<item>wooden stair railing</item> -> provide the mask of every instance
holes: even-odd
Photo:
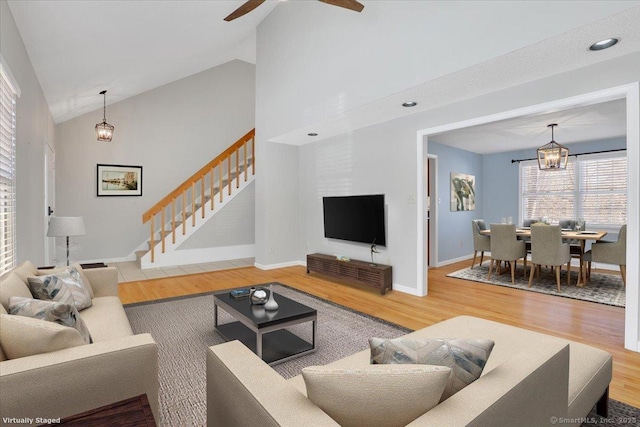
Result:
[[[224,185],[228,186],[228,195],[232,194],[233,179],[235,179],[235,187],[239,189],[241,176],[244,175],[244,181],[248,180],[249,169],[251,168],[251,175],[255,175],[255,128],[246,134],[175,189],[142,215],[143,224],[150,222],[150,238],[149,243],[151,262],[155,261],[155,236],[158,232],[161,240],[161,250],[164,254],[166,237],[171,235],[172,243],[176,242],[176,229],[181,225],[183,236],[187,230],[186,225],[189,214],[192,220],[192,226],[196,225],[196,213],[199,208],[204,219],[206,203],[210,201],[210,210],[215,210],[214,196],[217,189],[219,193],[219,201],[223,202]],[[176,222],[176,200],[179,200],[181,212],[181,222]],[[165,230],[166,220],[165,215],[170,206],[170,221],[169,230]],[[157,231],[155,224],[157,215],[160,215],[160,225]],[[232,159],[235,154],[235,172],[232,171]],[[215,185],[216,175],[218,179],[218,186]],[[247,153],[250,145],[251,155]],[[226,174],[223,170],[226,162]],[[207,178],[209,183],[207,196]],[[200,197],[200,204],[195,202]],[[189,205],[191,212],[186,212]],[[200,190],[196,191],[199,185]]]

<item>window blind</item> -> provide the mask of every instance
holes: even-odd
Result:
[[[520,163],[521,181],[521,209],[522,219],[537,219],[545,217],[552,223],[556,224],[562,219],[584,218],[589,227],[616,228],[627,222],[627,160],[625,151],[590,156],[580,156],[576,159],[570,159],[566,170],[556,171],[540,171],[536,162],[524,162]]]
[[[553,171],[544,171],[539,169],[537,162],[521,163],[521,190],[522,213],[524,219],[539,219],[545,217],[552,223],[558,223],[560,219],[575,217],[576,207],[576,168],[575,159],[570,159],[565,170]]]
[[[16,259],[15,255],[16,237],[16,177],[15,173],[16,139],[16,101],[17,95],[4,72],[0,72],[0,234],[1,238],[0,251],[0,274],[15,266]]]
[[[589,158],[579,161],[579,190],[580,194],[579,205],[579,216],[585,219],[588,224],[604,226],[620,226],[626,222],[627,214],[627,160],[626,156]]]

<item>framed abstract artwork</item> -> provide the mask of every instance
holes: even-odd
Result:
[[[471,211],[475,210],[475,176],[466,174],[451,172],[451,194],[450,211]]]
[[[142,196],[142,166],[113,165],[101,164],[97,164],[97,197],[108,196]]]

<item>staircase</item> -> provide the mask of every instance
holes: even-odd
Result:
[[[255,129],[253,129],[229,147],[142,215],[143,224],[149,223],[150,232],[146,250],[136,251],[136,261],[141,269],[174,265],[169,254],[174,251],[254,180],[255,168]]]

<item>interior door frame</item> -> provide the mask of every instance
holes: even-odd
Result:
[[[418,291],[420,295],[428,295],[428,270],[424,261],[425,247],[424,217],[425,181],[424,155],[428,152],[429,135],[529,115],[543,114],[620,99],[626,99],[628,178],[628,182],[633,185],[633,192],[629,184],[628,193],[627,232],[630,237],[627,241],[627,278],[624,342],[625,348],[636,352],[640,351],[640,287],[639,283],[640,273],[640,197],[637,186],[640,181],[640,82],[632,83],[580,95],[552,101],[467,120],[447,124],[417,131],[417,219],[417,277]]]
[[[55,150],[46,141],[43,148],[44,150],[44,205],[43,207],[45,211],[44,214],[44,260],[47,265],[55,265],[56,259],[56,250],[55,237],[47,237],[46,232],[48,229],[50,215],[48,211],[49,207],[55,212]],[[52,182],[50,182],[49,175],[50,164],[52,164],[51,168]]]

